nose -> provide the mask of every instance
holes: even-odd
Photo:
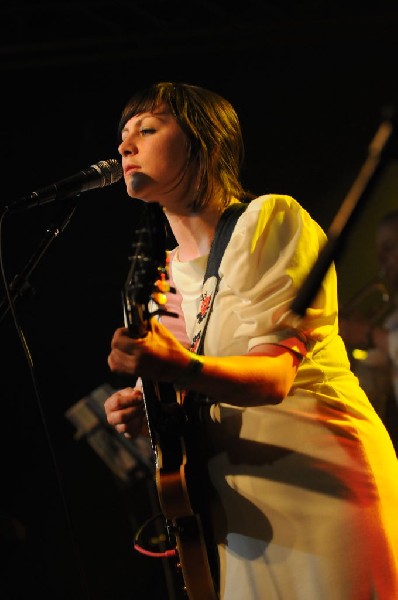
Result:
[[[123,157],[125,157],[131,154],[136,152],[136,147],[133,141],[131,134],[130,136],[125,137],[125,139],[119,144],[118,149],[119,154]]]

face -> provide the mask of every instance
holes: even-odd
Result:
[[[158,202],[166,207],[176,202],[181,202],[181,198],[188,197],[193,178],[192,167],[187,168],[188,156],[188,140],[175,118],[168,112],[160,109],[152,113],[148,112],[133,116],[125,125],[122,132],[122,141],[118,149],[122,157],[122,163],[127,191],[130,196],[141,200]]]
[[[384,272],[385,279],[388,285],[394,290],[398,290],[398,222],[393,222],[382,224],[377,231],[375,240],[376,244],[376,255],[381,268]]]

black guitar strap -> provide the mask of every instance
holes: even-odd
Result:
[[[218,269],[226,247],[229,241],[238,219],[242,213],[247,209],[247,203],[239,202],[231,205],[223,212],[217,226],[214,239],[211,246],[206,271],[204,277],[204,283],[207,278],[213,275],[218,276]]]
[[[209,317],[211,313],[215,297],[220,283],[219,268],[222,258],[238,219],[247,207],[247,203],[239,202],[231,205],[223,212],[218,223],[213,241],[211,246],[206,270],[203,281],[203,285],[199,312],[197,316],[195,328],[190,350],[198,354],[203,354],[204,339]]]
[[[213,538],[211,521],[208,509],[210,498],[214,491],[208,477],[206,456],[209,449],[206,441],[206,435],[203,431],[202,409],[214,402],[201,394],[190,391],[185,398],[183,405],[187,416],[185,438],[191,469],[196,472],[196,477],[190,481],[190,495],[196,502],[195,508],[200,516],[200,521],[203,531],[211,573],[211,577],[214,581],[215,589],[219,589],[219,571],[217,547]],[[238,202],[228,207],[222,214],[216,229],[214,240],[211,246],[201,294],[199,311],[196,320],[192,342],[190,350],[198,354],[203,354],[204,339],[208,322],[220,281],[219,266],[237,221],[246,208],[248,204]],[[206,495],[202,493],[206,488]]]

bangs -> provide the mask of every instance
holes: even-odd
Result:
[[[125,125],[132,117],[145,112],[155,112],[160,106],[165,105],[176,118],[179,111],[176,105],[176,84],[165,83],[163,84],[156,84],[143,91],[137,93],[132,96],[125,107],[120,119],[118,127],[118,136],[121,137],[121,133]]]
[[[135,95],[129,102],[125,108],[121,116],[118,127],[118,135],[120,139],[121,133],[126,123],[133,117],[138,114],[149,112],[154,112],[158,108],[161,103],[158,98],[145,96],[140,97]]]

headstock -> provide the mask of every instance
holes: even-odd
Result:
[[[157,314],[170,314],[162,308],[166,302],[166,292],[171,291],[168,282],[165,219],[163,210],[158,203],[145,203],[143,205],[140,223],[135,232],[135,237],[132,245],[133,253],[129,258],[131,265],[123,289],[123,300],[125,323],[131,336],[136,338],[145,337],[148,331],[150,318]],[[156,310],[150,311],[151,299],[156,303]]]

